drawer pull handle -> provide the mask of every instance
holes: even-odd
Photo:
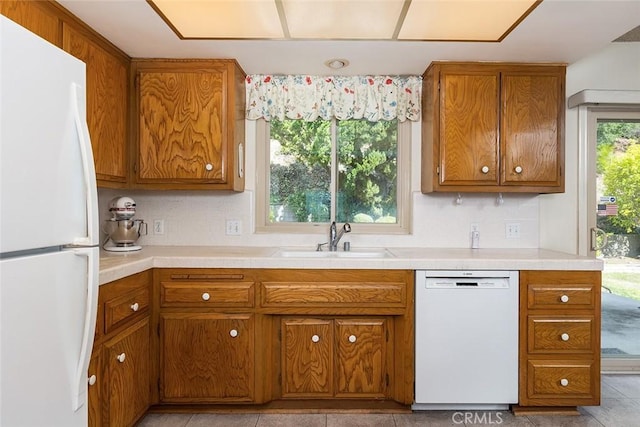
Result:
[[[139,309],[139,305],[136,301],[136,303],[132,304],[130,307],[132,311],[137,312]]]
[[[318,335],[313,335],[311,339],[312,341],[312,342],[316,343],[319,342],[320,338]]]
[[[124,362],[126,358],[126,354],[124,352],[120,354],[115,358],[120,362],[121,363],[123,363]]]
[[[481,168],[481,172],[484,174],[487,174],[489,171],[489,167],[485,165]]]
[[[88,378],[88,383],[91,387],[92,386],[96,383],[97,379],[96,374],[92,375]]]
[[[566,295],[562,295],[560,298],[561,302],[563,303],[567,303],[569,301],[569,297]]]
[[[569,341],[570,338],[569,334],[565,333],[563,333],[562,335],[561,333],[561,337],[562,341]]]
[[[521,174],[523,170],[524,169],[520,166],[516,166],[515,169],[514,169],[517,174]]]
[[[569,381],[566,379],[564,378],[560,380],[560,382],[561,386],[565,387],[569,385]]]
[[[348,338],[349,342],[351,343],[355,343],[357,341],[357,337],[354,335],[350,335]]]
[[[205,166],[205,169],[208,171],[212,171],[213,169],[213,165],[211,163],[207,163]]]
[[[238,336],[238,331],[235,329],[231,329],[229,333],[232,338],[234,338]]]
[[[208,301],[210,298],[210,294],[206,292],[202,294],[202,298],[204,301]]]

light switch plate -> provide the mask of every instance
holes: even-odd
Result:
[[[242,233],[242,222],[239,220],[227,220],[226,223],[226,235],[241,235]]]

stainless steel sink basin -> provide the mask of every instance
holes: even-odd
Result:
[[[281,248],[272,257],[299,258],[383,258],[394,257],[390,252],[383,248],[374,248],[370,249],[366,248],[353,249],[349,251],[339,251],[331,252],[326,250],[322,251],[316,251],[315,249],[303,248]]]

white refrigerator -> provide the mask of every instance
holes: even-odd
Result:
[[[0,17],[0,427],[79,427],[88,425],[87,394],[87,370],[92,348],[97,308],[99,250],[96,183],[90,140],[86,122],[85,81],[85,64],[6,18]]]

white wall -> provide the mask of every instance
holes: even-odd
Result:
[[[566,185],[564,194],[539,196],[540,211],[539,215],[540,227],[540,247],[578,254],[578,209],[589,209],[585,206],[578,206],[578,143],[578,108],[566,110],[565,135],[565,157]],[[566,90],[567,98],[584,89],[640,90],[640,43],[612,43],[604,49],[567,67]]]
[[[113,196],[124,195],[134,198],[138,208],[136,217],[149,222],[149,235],[142,238],[139,243],[143,245],[188,245],[311,246],[327,240],[328,226],[311,235],[289,234],[256,234],[253,230],[254,217],[255,163],[255,122],[247,121],[246,128],[247,163],[246,168],[246,191],[238,194],[223,194],[216,192],[174,191],[170,192],[98,190],[102,219],[108,218],[108,203]],[[491,248],[538,248],[538,195],[514,195],[504,194],[504,204],[496,205],[496,194],[463,195],[463,203],[459,205],[454,204],[455,194],[424,195],[420,193],[420,123],[413,123],[412,128],[412,235],[359,235],[357,223],[352,225],[352,232],[342,240],[351,241],[353,246],[368,247],[470,247],[470,223],[478,223],[480,232],[480,247]],[[228,218],[242,220],[242,236],[225,236],[225,223]],[[505,225],[509,222],[520,223],[522,236],[518,239],[505,239]],[[165,219],[165,235],[152,235],[151,225],[155,219]]]

